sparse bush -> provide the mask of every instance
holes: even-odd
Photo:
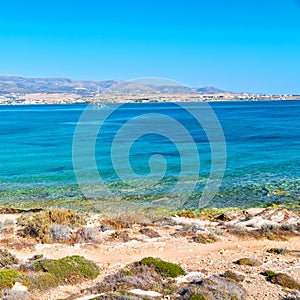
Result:
[[[222,275],[226,278],[231,279],[237,282],[242,282],[245,278],[245,276],[241,274],[239,274],[235,272],[228,270]]]
[[[82,227],[80,230],[79,235],[80,233],[80,240],[83,242],[89,242],[94,241],[96,240],[96,236],[98,232],[98,229],[94,227]]]
[[[273,276],[270,277],[270,281],[275,284],[277,284],[283,287],[285,287],[291,289],[299,290],[300,288],[300,283],[298,282],[290,276],[286,274],[282,273],[278,273]]]
[[[85,216],[82,214],[67,210],[55,209],[48,210],[27,214],[25,214],[17,219],[17,224],[21,227],[17,234],[23,237],[31,237],[35,239],[44,243],[49,243],[51,240],[50,229],[53,224],[63,225],[65,226],[74,227],[82,225],[86,223]]]
[[[157,273],[158,272],[161,276],[166,277],[170,277],[174,278],[185,274],[184,270],[179,265],[164,261],[163,260],[150,257],[146,257],[141,260],[141,263],[146,265],[150,267],[154,267]]]
[[[264,224],[261,226],[261,230],[270,231],[278,229],[279,227],[278,225],[268,224]]]
[[[280,226],[280,229],[286,231],[293,231],[297,229],[295,225],[293,224],[284,224]]]
[[[15,255],[11,254],[7,249],[0,249],[0,269],[4,269],[9,268],[15,264],[18,264],[19,262]]]
[[[206,300],[209,299],[202,294],[198,293],[193,295],[192,295],[189,300]]]
[[[54,241],[65,241],[69,239],[71,234],[71,228],[68,226],[54,223],[54,224],[51,225],[49,230],[49,234],[53,242]]]
[[[272,248],[267,250],[268,253],[277,254],[283,255],[288,253],[288,250],[285,248]]]
[[[35,263],[35,271],[41,271],[46,272],[52,275],[56,278],[62,283],[70,283],[72,284],[82,280],[84,278],[92,279],[96,278],[99,274],[99,270],[98,266],[94,263],[80,256],[70,256],[72,257],[67,257],[56,260],[51,259],[47,259],[39,261]]]
[[[6,219],[0,222],[0,233],[13,233],[14,229],[14,221],[9,219]]]
[[[23,277],[23,273],[20,272],[16,270],[0,270],[0,290],[12,288],[17,280],[18,279]]]
[[[193,241],[197,243],[207,244],[217,242],[219,240],[216,235],[209,233],[210,234],[200,233],[202,234],[198,234],[192,238]]]
[[[34,274],[30,274],[26,275],[26,277],[24,281],[24,284],[32,291],[40,290],[44,290],[59,286],[61,283],[61,279],[52,274],[48,273],[36,274],[32,273]]]
[[[262,262],[256,259],[248,258],[242,258],[234,262],[235,264],[247,266],[251,266],[256,267],[262,265]]]
[[[261,275],[268,277],[272,277],[276,275],[277,274],[273,271],[271,270],[267,270],[261,273]]]

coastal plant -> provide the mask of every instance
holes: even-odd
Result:
[[[148,226],[153,225],[157,222],[160,222],[163,218],[163,217],[155,213],[151,212],[143,212],[139,213],[135,212],[133,213],[124,213],[111,215],[100,219],[101,224],[114,230],[119,230],[132,228],[134,226]]]
[[[12,288],[17,280],[22,278],[24,275],[24,274],[16,270],[0,270],[0,291],[5,290],[3,289],[8,289]]]
[[[230,270],[227,270],[223,275],[223,277],[234,280],[234,281],[238,282],[242,282],[245,278],[245,276],[241,274],[239,274]]]
[[[82,227],[79,232],[80,237],[80,241],[83,242],[89,242],[96,241],[96,236],[99,230],[97,228],[93,227]]]
[[[262,262],[256,259],[250,258],[241,258],[234,262],[236,264],[240,265],[256,267],[262,265]]]
[[[266,276],[269,281],[275,284],[277,284],[283,287],[291,289],[300,290],[300,283],[290,276],[284,273],[277,273],[270,270],[268,270],[264,272],[263,271],[262,275]]]
[[[71,234],[71,228],[68,226],[55,223],[50,226],[49,233],[50,236],[52,241],[65,241],[69,239]]]
[[[198,234],[193,237],[192,240],[197,243],[206,244],[217,242],[219,240],[217,236],[211,233],[207,234],[205,233],[200,233],[202,234]]]
[[[99,274],[99,269],[97,265],[91,261],[87,260],[81,256],[69,256],[57,260],[51,259],[46,259],[35,262],[35,270],[45,272],[50,274],[54,276],[59,282],[64,283],[75,283],[80,281],[84,278],[89,279],[95,279]]]
[[[192,295],[189,300],[208,300],[208,298],[202,294],[201,293],[197,293],[197,294]]]
[[[277,254],[283,255],[288,253],[289,251],[288,249],[284,248],[271,248],[267,250],[268,253]]]
[[[170,277],[174,278],[179,276],[181,275],[185,275],[185,271],[182,268],[182,267],[176,264],[164,261],[158,258],[149,257],[145,257],[147,258],[144,258],[140,261],[141,263],[150,267],[153,267],[157,273],[164,277]]]
[[[7,233],[5,234],[13,233],[14,229],[14,221],[9,219],[4,219],[6,220],[0,221],[0,233]]]
[[[0,269],[6,269],[12,267],[14,265],[19,263],[19,261],[16,257],[16,256],[12,254],[6,249],[0,249]]]
[[[161,275],[156,269],[153,265],[149,266],[138,261],[128,265],[123,269],[107,276],[99,283],[95,286],[87,289],[86,291],[93,294],[115,291],[115,292],[120,293],[134,289],[139,289],[152,291],[156,291],[164,295],[168,295],[174,292],[177,288],[174,279],[171,277],[166,277]],[[118,298],[110,298],[113,299],[120,299]]]
[[[51,240],[51,236],[50,229],[53,224],[68,226],[72,228],[83,225],[86,223],[85,215],[72,211],[68,210],[55,209],[45,210],[33,213],[24,214],[16,220],[19,227],[18,235],[22,237],[31,237],[43,243],[49,243]]]

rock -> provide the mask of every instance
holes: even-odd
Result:
[[[142,296],[155,297],[162,297],[162,294],[159,293],[154,291],[146,291],[139,289],[134,289],[129,291],[130,293]]]
[[[206,278],[201,281],[194,284],[190,284],[183,287],[176,291],[179,295],[178,300],[189,300],[193,295],[198,294],[203,294],[204,299],[225,300],[230,300],[234,299],[245,300],[247,299],[247,293],[244,287],[243,287],[238,283],[230,279],[223,278],[215,276],[211,276],[213,277]]]
[[[142,228],[139,232],[145,235],[150,238],[157,238],[161,237],[158,232],[150,228]]]
[[[188,283],[195,283],[199,282],[205,278],[206,278],[206,275],[204,273],[200,272],[191,272],[186,275],[182,277],[179,277],[175,279],[177,284]]]
[[[20,283],[19,282],[15,282],[14,286],[12,288],[13,291],[26,292],[28,291],[28,288]]]

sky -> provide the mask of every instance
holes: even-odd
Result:
[[[127,80],[143,77],[160,77],[172,79],[193,87],[214,86],[228,91],[247,92],[300,94],[300,0],[254,0],[250,1],[232,0],[192,0],[179,1],[175,0],[127,1],[89,1],[58,1],[13,0],[2,1],[0,9],[0,75],[17,75],[29,77],[64,77],[83,80],[105,80],[114,79]]]

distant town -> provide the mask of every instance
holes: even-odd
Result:
[[[212,87],[192,88],[186,86],[141,84],[136,82],[115,80],[99,81],[81,81],[63,78],[28,78],[16,76],[6,76],[0,76],[0,105],[19,105],[42,104],[63,104],[86,103],[128,103],[151,102],[190,102],[213,101],[237,101],[300,100],[300,95],[277,95],[263,94],[239,93],[224,91],[220,89]]]

